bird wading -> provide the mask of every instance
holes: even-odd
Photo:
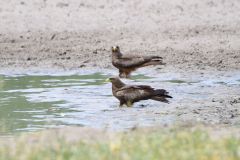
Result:
[[[113,96],[115,96],[120,102],[120,106],[126,105],[129,107],[130,107],[134,104],[133,103],[143,100],[147,100],[149,99],[163,102],[168,103],[167,97],[168,98],[172,98],[165,89],[155,89],[149,86],[145,85],[127,85],[121,81],[118,77],[112,77],[106,80],[109,81],[112,83],[112,90]]]

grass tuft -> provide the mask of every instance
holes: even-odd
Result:
[[[192,131],[181,131],[177,130],[161,131],[141,131],[141,129],[136,131],[124,133],[115,133],[107,139],[101,140],[102,139],[92,140],[91,139],[79,140],[72,142],[68,141],[61,137],[56,137],[48,141],[40,134],[37,136],[37,141],[33,140],[29,140],[29,135],[26,135],[21,138],[17,138],[16,143],[10,144],[0,145],[0,160],[84,160],[88,159],[113,160],[111,159],[120,160],[147,160],[145,159],[155,160],[163,159],[176,160],[240,160],[240,140],[233,137],[229,137],[222,139],[211,139],[206,132],[198,130]]]

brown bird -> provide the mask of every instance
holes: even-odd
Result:
[[[141,67],[143,67],[153,65],[164,65],[164,63],[162,61],[162,57],[156,56],[133,56],[127,55],[129,56],[123,55],[120,51],[120,50],[119,46],[113,46],[112,49],[112,65],[119,69],[119,77],[124,78],[129,78],[131,73],[131,72]]]
[[[115,97],[120,101],[120,106],[124,105],[124,104],[131,108],[132,104],[141,100],[146,100],[150,99],[163,102],[168,103],[168,100],[165,98],[171,98],[173,97],[169,96],[167,91],[163,89],[155,89],[149,86],[145,85],[127,85],[122,82],[118,77],[112,77],[108,79],[112,84],[112,92]]]

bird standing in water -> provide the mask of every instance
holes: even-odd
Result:
[[[112,92],[115,97],[120,101],[120,106],[124,105],[124,104],[130,107],[134,104],[133,103],[143,100],[147,100],[150,99],[163,102],[168,103],[168,102],[167,98],[171,98],[173,97],[169,96],[167,91],[163,89],[155,89],[149,86],[145,85],[127,85],[121,81],[118,77],[112,77],[108,79],[112,84]]]

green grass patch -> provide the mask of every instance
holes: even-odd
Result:
[[[14,144],[8,143],[0,146],[0,159],[3,160],[90,160],[88,159],[97,160],[157,160],[161,159],[166,160],[240,160],[240,140],[233,137],[227,137],[223,139],[218,138],[213,140],[206,132],[198,130],[194,131],[187,130],[183,131],[178,130],[158,131],[150,131],[138,130],[125,133],[114,133],[107,138],[101,139],[102,138],[92,139],[80,139],[76,141],[68,141],[58,136],[53,138],[49,137],[49,141],[47,138],[42,138],[42,134],[35,136],[35,138],[29,138],[33,135],[25,135],[14,142]]]

